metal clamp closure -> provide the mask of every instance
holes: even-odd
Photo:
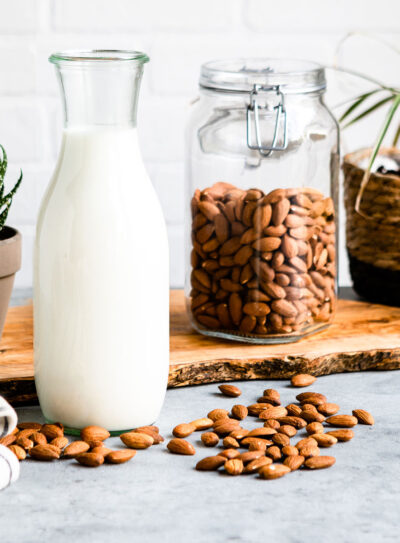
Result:
[[[284,99],[284,95],[281,91],[279,86],[268,87],[264,87],[260,85],[254,85],[253,89],[250,93],[250,102],[247,108],[247,145],[250,149],[259,151],[262,156],[266,157],[270,156],[273,151],[281,151],[287,149],[287,118]],[[275,126],[272,141],[270,146],[262,145],[261,140],[259,120],[259,110],[266,110],[270,109],[268,105],[260,106],[257,101],[257,96],[259,91],[266,92],[274,91],[280,99],[279,103],[272,109],[276,111]],[[281,145],[277,145],[279,127],[281,118],[283,118],[283,141]],[[252,132],[251,128],[252,114],[254,114],[255,142],[252,141]]]

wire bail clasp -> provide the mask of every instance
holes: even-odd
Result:
[[[284,95],[281,91],[279,85],[271,87],[265,87],[255,84],[250,94],[250,102],[247,108],[247,145],[250,149],[259,151],[262,156],[266,157],[270,156],[273,151],[281,151],[287,149],[287,116],[285,106]],[[275,126],[272,141],[270,146],[262,145],[260,132],[259,115],[259,109],[267,110],[271,108],[268,105],[260,106],[257,100],[258,91],[267,92],[274,91],[280,99],[279,103],[273,108],[276,112]],[[281,145],[277,145],[279,126],[281,118],[283,118],[283,141]],[[254,113],[255,143],[252,141],[251,118]]]

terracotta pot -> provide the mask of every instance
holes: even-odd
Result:
[[[15,274],[21,267],[21,234],[13,228],[5,226],[0,232],[0,338],[1,338],[8,307],[14,282]]]

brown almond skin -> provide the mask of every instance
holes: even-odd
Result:
[[[241,390],[237,387],[233,385],[227,385],[223,384],[225,385],[221,385],[218,387],[222,394],[228,397],[237,397],[241,395]]]
[[[225,471],[230,475],[237,476],[235,475],[240,475],[243,471],[244,468],[242,460],[238,458],[232,458],[234,459],[227,460],[224,465]]]
[[[311,422],[306,426],[306,430],[309,435],[320,433],[324,433],[324,429],[323,425],[319,422]]]
[[[326,434],[322,433],[316,433],[309,437],[311,437],[317,441],[318,446],[323,448],[330,447],[338,442],[337,438],[331,435]]]
[[[338,404],[332,403],[325,403],[320,405],[319,405],[317,409],[322,414],[326,416],[330,416],[334,415],[339,411],[340,407]]]
[[[34,446],[34,442],[30,439],[25,437],[19,438],[18,436],[15,443],[21,447],[26,450],[28,450]]]
[[[226,448],[239,448],[239,442],[234,438],[230,436],[226,436],[223,440],[223,446]]]
[[[304,419],[296,416],[283,416],[285,417],[280,417],[279,416],[278,421],[281,425],[286,424],[294,426],[297,429],[301,429],[306,427],[307,423]]]
[[[352,430],[348,429],[341,429],[339,430],[335,430],[326,432],[327,435],[330,435],[334,437],[340,442],[345,442],[349,441],[354,437],[354,433]]]
[[[325,422],[332,426],[347,428],[350,428],[358,424],[358,420],[355,416],[349,415],[335,415],[328,418],[327,418]]]
[[[286,406],[289,416],[300,416],[300,414],[302,410],[301,406],[294,404],[290,404]]]
[[[194,427],[195,431],[203,431],[208,429],[212,427],[214,422],[212,419],[204,417],[205,418],[200,418],[195,420],[190,423]]]
[[[7,447],[11,445],[16,442],[17,438],[18,437],[14,434],[10,434],[0,439],[0,445],[6,446]]]
[[[244,420],[248,415],[248,411],[247,407],[243,405],[238,404],[233,406],[231,412],[233,417],[239,420]]]
[[[282,456],[281,450],[280,450],[278,446],[274,445],[274,446],[269,447],[266,452],[266,455],[270,457],[275,461],[280,459]]]
[[[113,451],[109,453],[105,456],[105,460],[107,463],[114,464],[121,464],[126,462],[130,460],[135,456],[136,452],[135,450],[125,449],[126,450],[121,450]]]
[[[318,456],[320,455],[320,451],[318,447],[316,446],[308,445],[310,446],[305,446],[300,449],[299,450],[299,454],[304,457],[307,458],[311,457]]]
[[[104,463],[104,458],[102,455],[91,452],[81,454],[75,458],[82,465],[86,467],[98,467]]]
[[[26,437],[31,439],[34,440],[34,439],[32,436],[39,434],[46,440],[45,442],[47,443],[47,440],[45,436],[39,432],[35,431],[37,430],[29,429],[24,429],[20,431],[19,430],[18,434],[11,434],[19,438]],[[1,444],[1,439],[0,442]]]
[[[282,454],[286,456],[294,456],[299,454],[299,450],[294,446],[290,446],[290,445],[282,448]]]
[[[289,438],[294,436],[297,434],[297,430],[294,426],[288,425],[281,425],[277,432],[287,435]]]
[[[281,405],[280,397],[280,393],[275,389],[265,389],[263,393],[263,397],[266,398],[266,402],[271,403],[277,406]]]
[[[148,435],[152,437],[154,442],[153,441],[153,445],[156,445],[161,443],[164,442],[164,438],[159,433],[158,429],[153,431],[152,427],[147,426],[145,427],[140,427],[135,429],[134,431],[138,433],[143,433]],[[101,442],[96,442],[99,443]]]
[[[275,435],[278,431],[274,429],[269,427],[259,427],[248,432],[246,437],[260,437],[264,438],[265,437],[269,437]]]
[[[191,423],[183,423],[178,425],[174,428],[172,432],[175,437],[179,438],[183,438],[187,437],[192,434],[195,430],[195,426]]]
[[[317,378],[313,376],[308,374],[299,374],[291,378],[291,382],[292,386],[297,387],[305,387],[309,386],[315,382]]]
[[[374,425],[374,419],[372,415],[368,412],[362,409],[356,409],[352,411],[353,416],[355,416],[360,424],[369,425]]]
[[[110,437],[110,433],[104,428],[99,426],[91,425],[86,427],[81,430],[81,439],[84,441],[103,441]]]
[[[300,455],[289,455],[284,459],[283,464],[284,465],[290,468],[291,471],[294,471],[298,469],[304,464],[305,460],[304,456]]]
[[[257,450],[258,449],[265,447],[263,446],[268,446],[272,445],[272,441],[267,439],[256,437],[246,437],[240,443],[241,447],[248,447],[252,444],[256,445]]]
[[[90,449],[89,444],[84,441],[75,441],[71,443],[64,449],[63,453],[63,457],[66,458],[74,458],[81,454],[85,453]]]
[[[217,420],[214,424],[213,427],[214,432],[218,434],[219,435],[226,435],[238,428],[239,424],[239,421],[235,419],[228,418],[226,419]]]
[[[167,445],[168,450],[173,454],[188,455],[194,455],[196,451],[192,444],[185,440],[177,438],[172,438]]]
[[[40,432],[45,435],[47,439],[52,440],[58,437],[63,437],[64,433],[63,429],[58,426],[59,425],[53,424],[44,424],[41,428]]]
[[[145,449],[153,445],[154,441],[152,437],[146,434],[142,434],[137,432],[126,432],[128,433],[120,434],[120,438],[125,445],[130,448],[135,449]]]
[[[211,471],[216,470],[220,467],[225,464],[226,460],[226,458],[219,455],[215,455],[217,456],[212,456],[204,458],[201,460],[196,464],[196,470],[203,471]]]
[[[59,448],[60,450],[65,448],[68,444],[69,443],[68,438],[67,438],[63,436],[62,437],[58,437],[54,439],[49,443]]]
[[[267,428],[271,428],[277,430],[279,429],[281,425],[280,424],[277,420],[273,419],[271,419],[266,421],[265,421],[263,426]]]
[[[259,416],[260,413],[273,407],[273,405],[269,403],[263,402],[259,402],[261,403],[252,404],[248,406],[248,413],[253,416]]]
[[[257,472],[264,466],[269,465],[272,463],[272,459],[268,457],[262,456],[260,457],[255,459],[248,463],[245,467],[243,471],[244,474],[249,474]]]
[[[288,473],[290,473],[291,469],[283,464],[272,464],[261,467],[259,470],[259,473],[262,478],[269,480],[280,478]]]
[[[265,455],[263,450],[253,450],[255,451],[250,451],[242,453],[241,454],[239,458],[240,458],[243,463],[243,464],[247,464],[249,462],[261,457]]]
[[[300,450],[302,447],[309,446],[317,446],[317,442],[314,438],[310,437],[306,438],[304,438],[299,441],[296,445],[296,448]]]
[[[40,444],[33,447],[29,450],[29,455],[33,458],[37,460],[44,461],[51,461],[60,457],[60,450],[52,445],[49,444],[43,445]]]
[[[316,411],[307,410],[303,410],[300,415],[300,418],[302,418],[308,422],[319,422],[321,423],[325,421],[325,417],[322,414],[315,410]]]
[[[219,442],[219,437],[216,433],[212,432],[206,432],[201,435],[201,440],[205,446],[209,447],[213,447],[217,445]]]
[[[277,445],[281,447],[287,446],[290,445],[290,439],[287,435],[280,433],[278,433],[272,436],[272,441]]]
[[[8,448],[13,452],[20,462],[26,458],[26,454],[27,454],[24,448],[20,446],[15,444],[11,444]]]
[[[33,422],[20,422],[22,423],[18,423],[17,427],[19,430],[30,429],[37,431],[40,431],[42,427],[42,425],[41,423]]]
[[[102,455],[104,457],[106,457],[109,453],[113,452],[113,450],[108,448],[103,445],[104,446],[99,446],[92,448],[89,452]],[[129,451],[134,451],[131,449],[126,449]]]
[[[229,435],[239,441],[240,441],[249,435],[249,430],[244,429],[239,427],[239,428],[233,430]]]
[[[47,444],[47,439],[45,435],[40,432],[34,432],[34,433],[30,435],[30,439],[36,444],[40,444],[44,445]],[[20,437],[21,436],[21,432],[19,436]]]
[[[226,459],[230,459],[239,457],[241,453],[236,449],[225,449],[225,450],[219,453],[218,456],[221,456],[225,458]]]
[[[319,393],[313,392],[305,392],[297,395],[296,398],[300,403],[307,403],[308,400],[317,398],[321,400],[321,404],[327,402],[327,398],[323,395]]]
[[[330,456],[317,456],[310,458],[306,459],[305,464],[306,467],[310,469],[322,469],[330,467],[335,464],[336,460],[334,457]]]
[[[275,406],[263,411],[259,414],[259,418],[263,420],[274,419],[278,419],[287,415],[287,411],[285,407],[281,406]]]
[[[208,413],[207,417],[215,422],[220,419],[225,418],[229,418],[229,413],[227,410],[223,409],[214,409]]]

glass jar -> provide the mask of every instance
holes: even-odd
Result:
[[[337,123],[323,101],[326,84],[324,68],[314,63],[291,60],[257,59],[240,59],[229,61],[213,61],[202,66],[200,80],[200,95],[194,106],[188,126],[186,157],[186,249],[187,270],[185,288],[188,310],[193,327],[201,334],[254,343],[272,343],[291,342],[326,327],[332,321],[336,297],[336,242],[335,227],[338,190],[339,140]]]
[[[34,344],[35,380],[40,404],[46,420],[62,422],[72,434],[87,425],[100,425],[115,433],[153,423],[158,417],[166,391],[169,363],[169,274],[167,234],[161,207],[142,161],[136,130],[136,112],[140,83],[147,55],[134,51],[83,51],[58,53],[51,56],[61,87],[65,118],[62,143],[56,168],[42,202],[37,225],[34,276]]]

